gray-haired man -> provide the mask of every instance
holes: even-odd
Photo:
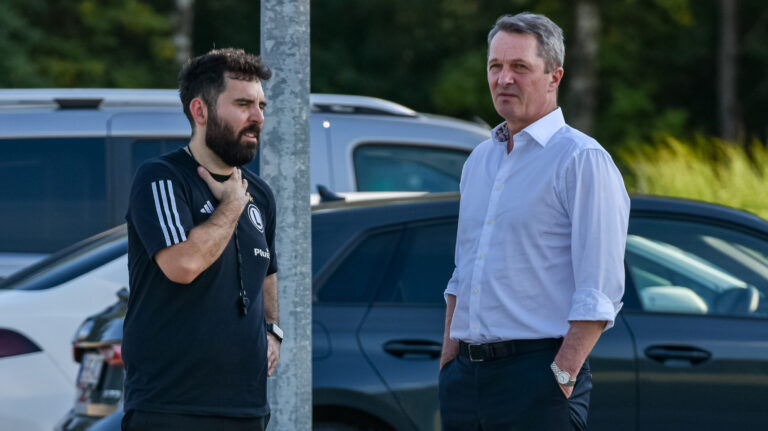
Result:
[[[466,161],[461,178],[461,200],[456,251],[456,268],[445,292],[447,307],[439,389],[444,430],[585,430],[592,379],[586,359],[602,332],[611,326],[621,306],[624,284],[623,259],[630,203],[620,174],[610,156],[594,139],[568,126],[557,103],[557,91],[563,75],[564,51],[562,29],[542,15],[525,13],[501,17],[489,34],[487,75],[494,106],[505,121],[493,130],[491,139],[480,144]]]

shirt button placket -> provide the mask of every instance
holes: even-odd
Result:
[[[469,300],[469,320],[471,327],[471,332],[476,333],[479,329],[478,323],[480,314],[480,288],[482,287],[483,271],[486,264],[486,256],[493,231],[493,221],[501,194],[499,193],[490,193],[489,202],[485,218],[487,222],[483,224],[478,245],[478,253],[475,262],[471,284],[472,288]],[[497,172],[496,177],[493,182],[495,190],[501,190],[502,178],[506,176],[505,172],[507,168],[505,163]]]

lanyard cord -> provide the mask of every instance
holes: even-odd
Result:
[[[250,302],[244,287],[242,269],[242,259],[240,251],[239,241],[237,231],[239,224],[239,220],[236,224],[234,231],[234,237],[237,260],[237,271],[239,283],[238,313],[242,316],[246,316]],[[187,144],[186,150],[195,162],[202,166],[197,160],[192,152],[191,147]],[[208,169],[203,166],[204,169]]]
[[[237,257],[238,276],[239,282],[239,297],[238,302],[240,315],[243,316],[247,315],[248,308],[250,301],[244,288],[243,280],[242,267],[242,260],[237,232],[238,223],[235,228],[234,235],[235,245]]]

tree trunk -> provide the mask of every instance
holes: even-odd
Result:
[[[737,100],[737,32],[738,28],[737,15],[737,0],[719,0],[720,16],[720,31],[718,55],[718,98],[719,124],[720,134],[723,139],[730,141],[735,141],[740,138],[739,111]]]
[[[192,51],[192,37],[194,13],[194,0],[175,0],[176,7],[175,26],[173,41],[177,51],[176,59],[179,64],[183,64],[191,57]]]
[[[568,44],[570,48],[568,55],[568,69],[564,78],[568,81],[568,93],[566,99],[568,111],[568,122],[574,127],[586,133],[591,134],[594,126],[594,117],[596,106],[597,70],[597,55],[599,47],[599,37],[601,26],[599,0],[575,0],[575,30],[572,42]]]

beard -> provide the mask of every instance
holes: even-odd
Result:
[[[256,124],[246,127],[237,134],[232,127],[219,119],[215,112],[212,111],[206,129],[205,140],[206,146],[226,164],[233,167],[240,167],[251,162],[257,153],[261,128]],[[246,133],[251,133],[255,135],[257,139],[256,143],[247,142],[243,144],[242,139]]]

